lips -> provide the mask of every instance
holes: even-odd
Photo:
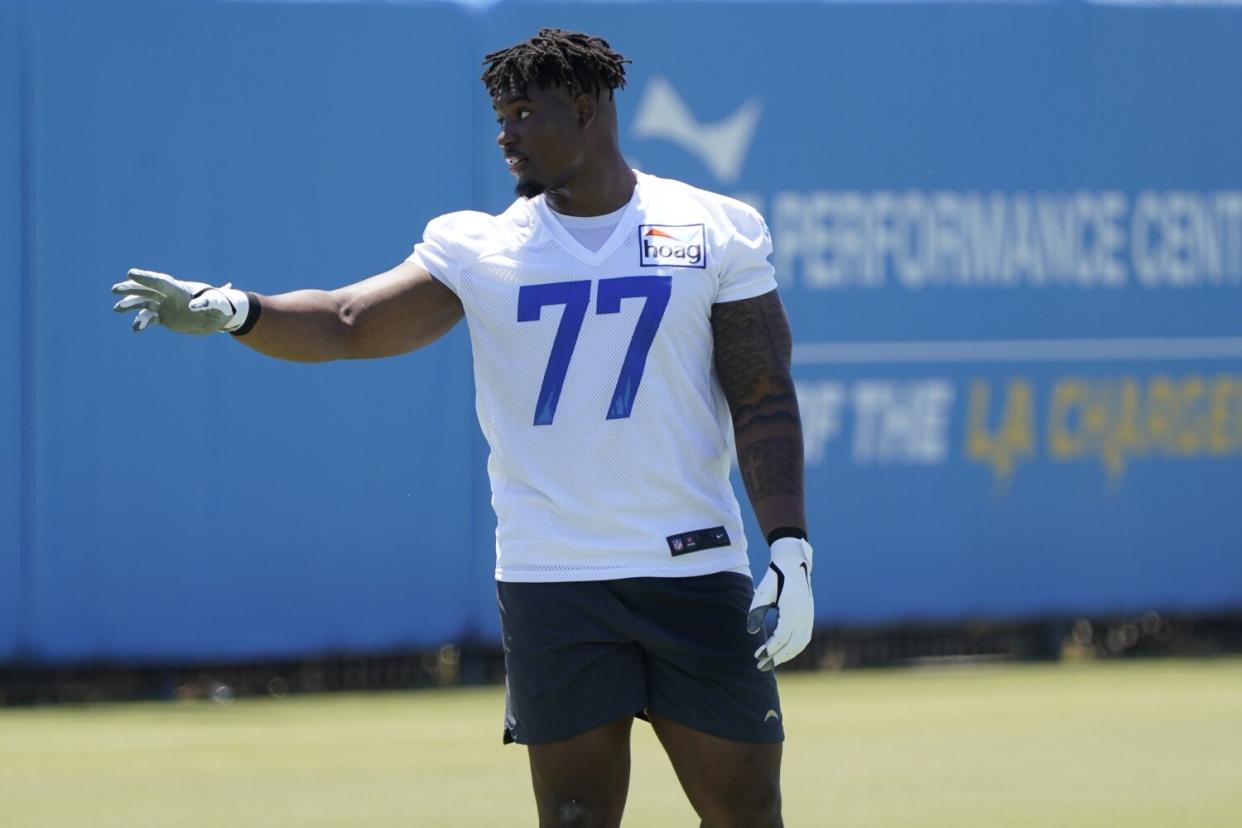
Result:
[[[505,160],[511,173],[519,173],[527,166],[528,160],[525,156],[519,153],[505,153]]]

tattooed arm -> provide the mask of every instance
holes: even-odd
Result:
[[[714,340],[716,371],[732,414],[739,465],[748,494],[765,537],[778,528],[806,529],[804,490],[803,441],[798,404],[790,372],[791,333],[784,309],[776,290],[751,299],[714,304],[711,318]]]
[[[771,546],[771,562],[756,587],[747,622],[748,633],[761,633],[769,608],[778,608],[778,621],[770,636],[755,653],[757,669],[766,671],[795,657],[807,646],[813,634],[814,612],[811,578],[813,550],[807,541],[803,477],[803,443],[798,405],[790,371],[792,334],[776,290],[754,298],[713,305],[712,318],[716,371],[732,413],[740,471],[760,525]]]

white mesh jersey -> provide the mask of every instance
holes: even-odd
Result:
[[[505,581],[561,581],[700,575],[724,570],[749,571],[740,510],[728,478],[733,451],[731,417],[713,367],[712,304],[760,296],[775,289],[770,237],[760,214],[740,201],[637,172],[637,187],[612,236],[594,253],[576,242],[541,197],[517,200],[499,216],[459,211],[432,220],[410,258],[455,292],[463,304],[472,344],[478,418],[491,450],[488,468],[498,525],[496,578]]]

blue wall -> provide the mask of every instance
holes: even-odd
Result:
[[[378,648],[445,640],[470,630],[489,584],[490,552],[475,527],[486,504],[475,497],[471,384],[464,330],[415,359],[312,367],[274,363],[223,340],[130,335],[123,320],[107,312],[108,286],[135,265],[278,292],[302,286],[336,286],[400,262],[435,210],[468,205],[473,50],[460,48],[470,38],[469,17],[453,7],[127,3],[59,3],[29,8],[35,68],[34,159],[35,393],[33,590],[29,598],[32,657],[57,661],[89,658],[234,657],[327,649]]]
[[[29,286],[26,339],[15,305],[4,308],[0,425],[7,464],[0,476],[0,657],[59,662],[254,657],[495,640],[492,528],[464,329],[421,353],[383,362],[304,366],[271,361],[217,338],[134,335],[109,311],[107,287],[135,265],[267,292],[338,285],[386,269],[404,257],[431,216],[465,207],[499,210],[512,198],[479,76],[479,56],[552,24],[601,32],[634,61],[620,104],[623,143],[637,167],[750,199],[769,216],[784,295],[797,335],[796,368],[806,423],[819,619],[827,623],[1242,607],[1242,525],[1234,510],[1242,482],[1242,142],[1242,11],[1077,5],[504,3],[481,12],[447,4],[347,3],[0,2],[0,114],[0,199],[0,267]],[[32,106],[18,118],[21,42]],[[20,503],[28,503],[29,544],[20,544]]]
[[[20,634],[22,572],[20,555],[22,470],[22,326],[23,309],[20,302],[0,303],[0,427],[0,536],[0,660],[16,650]],[[22,291],[21,242],[21,183],[20,96],[19,9],[12,3],[0,0],[0,270],[11,291]]]

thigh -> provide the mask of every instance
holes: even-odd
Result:
[[[779,828],[782,824],[780,786],[781,742],[762,743],[733,741],[699,731],[663,716],[652,714],[650,720],[694,809],[702,821],[702,828]]]
[[[541,828],[609,828],[620,825],[628,788],[630,768],[630,732],[633,719],[628,717],[565,740],[528,747],[532,780]]]
[[[732,742],[770,743],[783,741],[784,731],[775,673],[758,671],[753,653],[764,641],[764,633],[747,633],[746,618],[754,591],[749,576],[726,572],[692,578],[656,580],[642,586],[643,625],[638,639],[644,650],[649,712]]]
[[[498,589],[506,668],[506,694],[505,741],[533,745],[562,742],[614,722],[628,719],[647,706],[645,665],[641,648],[618,631],[618,607],[606,585],[598,582],[552,583],[500,583]]]

